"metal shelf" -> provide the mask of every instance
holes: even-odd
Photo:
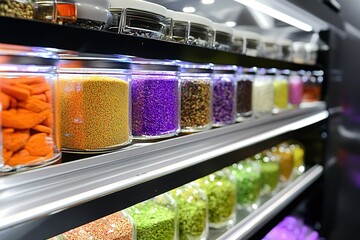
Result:
[[[218,161],[217,157],[222,157],[232,152],[240,149],[245,152],[249,148],[265,141],[272,141],[277,137],[320,122],[328,118],[328,113],[323,104],[309,108],[285,112],[278,115],[265,117],[200,133],[182,136],[153,143],[141,144],[135,144],[125,149],[110,153],[82,159],[75,161],[0,178],[0,239],[22,239],[27,236],[32,236],[32,239],[44,239],[127,207],[131,205],[171,189],[194,179],[205,175],[231,164],[233,160]]]
[[[232,64],[245,67],[255,67],[273,68],[297,70],[319,70],[322,66],[299,64],[257,57],[253,57],[227,52],[206,48],[144,38],[133,36],[118,34],[110,32],[91,30],[67,26],[63,26],[54,24],[4,17],[0,17],[0,42],[10,44],[44,47],[75,51],[87,53],[112,54],[120,54],[155,59],[167,59],[220,64]]]
[[[239,221],[236,225],[231,228],[227,230],[219,231],[210,231],[210,235],[209,239],[226,240],[234,240],[241,239],[243,240],[250,239],[256,232],[285,208],[295,199],[318,179],[322,175],[323,171],[323,167],[319,165],[316,165],[312,167],[301,176],[296,179],[296,180],[288,185],[269,199],[261,206],[253,212],[244,218]]]

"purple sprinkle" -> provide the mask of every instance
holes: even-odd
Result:
[[[177,134],[179,130],[179,83],[176,76],[163,76],[155,75],[144,76],[134,75],[131,83],[132,91],[132,132],[135,137],[155,137],[164,135],[169,136]]]
[[[235,86],[236,84],[232,75],[222,75],[214,77],[213,100],[213,124],[218,126],[235,123],[236,119],[235,94],[236,87]]]

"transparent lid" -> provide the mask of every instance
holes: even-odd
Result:
[[[290,47],[292,46],[293,41],[289,39],[278,39],[277,42],[278,45]]]
[[[214,65],[214,73],[217,74],[235,74],[237,70],[238,67],[234,65]]]
[[[242,31],[234,29],[233,30],[233,35],[234,39],[243,39],[245,37]]]
[[[260,41],[261,35],[257,33],[249,31],[239,30],[237,30],[237,34],[242,34],[246,39],[250,39]]]
[[[104,22],[107,22],[109,18],[111,15],[109,11],[109,4],[110,6],[109,0],[63,0],[62,3],[75,3],[77,8],[77,18],[86,19]]]
[[[262,42],[266,44],[276,44],[276,42],[277,42],[275,38],[268,36],[262,36],[261,39]]]
[[[305,50],[309,52],[315,52],[319,50],[319,48],[318,44],[312,43],[306,43],[305,46]]]
[[[149,12],[151,12],[159,15],[166,16],[167,12],[166,8],[160,5],[153,3],[145,1],[139,0],[110,0],[110,9],[134,9]]]
[[[178,71],[180,70],[180,66],[178,61],[164,60],[153,60],[137,58],[133,58],[132,67],[133,70],[141,70],[160,71]]]
[[[221,32],[231,35],[233,34],[233,29],[223,24],[212,22],[212,25],[211,25],[215,32]]]
[[[296,52],[297,51],[304,51],[305,49],[305,43],[303,42],[293,42],[292,46],[294,51]]]
[[[181,72],[186,73],[212,73],[213,71],[213,64],[205,64],[186,62],[180,62]]]
[[[167,12],[166,16],[173,19],[174,21],[178,21],[195,23],[209,27],[211,27],[212,22],[210,19],[200,16],[193,14],[175,11],[171,10],[167,10]]]

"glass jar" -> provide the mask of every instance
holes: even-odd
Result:
[[[232,47],[232,51],[236,53],[243,54],[245,54],[246,47],[245,43],[246,43],[243,32],[238,30],[233,30]]]
[[[64,2],[66,1],[59,2],[55,0],[35,0],[35,1],[37,5],[36,11],[34,13],[34,19],[39,21],[50,22],[61,24],[72,24],[76,22],[78,14],[78,11],[76,2],[72,1],[73,2]]]
[[[33,19],[34,17],[34,13],[36,10],[36,3],[32,0],[0,0],[0,16],[11,17],[19,18],[24,19]]]
[[[206,130],[212,128],[212,109],[211,111],[212,103],[212,64],[201,64],[187,63],[183,62],[181,65],[181,74],[180,72],[181,85],[181,132],[196,132]]]
[[[221,170],[200,179],[196,180],[196,182],[205,193],[208,199],[209,223],[210,228],[221,228],[228,227],[234,224],[236,217],[236,180],[229,169],[225,169]]]
[[[85,239],[90,239],[113,240],[132,240],[136,239],[135,234],[135,230],[133,221],[131,217],[124,211],[120,211],[104,217],[89,223],[66,232],[56,237],[52,238],[52,240],[62,240]]]
[[[189,183],[187,184],[175,189],[170,192],[172,196],[175,200],[178,206],[179,220],[179,240],[206,240],[208,233],[208,201],[206,196],[202,189],[194,183]]]
[[[297,176],[298,176],[304,173],[305,169],[304,159],[305,157],[305,150],[303,145],[297,141],[293,140],[289,140],[288,143],[291,151],[293,155],[294,169],[294,175]]]
[[[113,32],[136,36],[155,39],[165,39],[169,37],[167,35],[169,26],[166,23],[166,8],[160,5],[145,1],[137,0],[110,0],[110,10],[113,14],[113,21],[109,30]]]
[[[236,75],[237,66],[221,65],[214,65],[213,92],[213,103],[212,107],[213,115],[213,126],[219,127],[220,126],[231,124],[236,122],[236,90],[237,86]]]
[[[260,201],[260,189],[261,185],[260,178],[261,180],[260,163],[257,161],[255,161],[250,158],[248,158],[236,164],[233,164],[231,168],[232,172],[236,179],[237,183],[237,207],[240,209],[246,209],[247,211],[251,211],[258,208]]]
[[[292,72],[289,79],[289,102],[293,108],[297,108],[300,104],[302,100],[303,88],[303,83],[302,78],[304,74],[304,71],[299,71],[297,72]]]
[[[178,228],[179,224],[178,219],[178,208],[176,203],[173,197],[167,193],[165,193],[156,197],[137,204],[125,210],[131,216],[134,222],[136,231],[136,240],[178,240]]]
[[[225,25],[213,22],[212,24],[212,28],[213,28],[215,33],[213,47],[218,50],[226,51],[230,51],[232,48],[232,42],[233,32],[232,28],[228,27]]]
[[[307,43],[305,44],[306,58],[306,63],[311,65],[315,65],[317,61],[317,58],[319,47],[317,44],[313,43]]]
[[[313,102],[320,101],[321,95],[321,87],[323,79],[323,71],[315,71],[311,72],[307,72],[305,76],[303,78],[303,91],[302,102]]]
[[[278,46],[275,39],[271,37],[265,36],[261,38],[261,56],[267,58],[272,59],[276,59],[278,55]]]
[[[280,165],[278,156],[274,155],[271,151],[265,151],[256,155],[255,154],[254,159],[260,162],[261,181],[260,179],[261,186],[260,195],[263,196],[271,196],[277,189],[280,179]]]
[[[293,42],[292,46],[293,50],[293,62],[296,63],[301,64],[305,64],[306,62],[306,53],[307,55],[305,48],[305,43],[303,42]]]
[[[293,61],[293,54],[292,41],[288,39],[279,39],[278,41],[277,39],[278,51],[278,55],[277,59],[289,62]]]
[[[252,106],[255,117],[259,117],[265,115],[271,114],[273,109],[274,101],[274,88],[273,84],[274,74],[274,69],[270,70],[260,69],[255,77],[253,82],[252,101]]]
[[[169,10],[167,10],[168,24],[170,27],[170,41],[184,44],[212,48],[213,38],[214,32],[211,27],[211,20],[197,15]]]
[[[1,66],[0,70],[1,98],[1,117],[2,156],[0,159],[0,173],[4,173],[13,172],[46,165],[53,163],[60,159],[61,155],[59,151],[58,130],[55,123],[57,107],[55,87],[57,83],[56,66],[59,58],[51,52],[38,48],[23,47],[14,45],[0,44],[0,58]]]
[[[289,101],[289,85],[288,81],[289,81],[290,70],[280,70],[282,71],[278,71],[278,73],[275,77],[273,82],[274,90],[274,106],[273,113],[278,113],[288,109]]]
[[[260,43],[260,35],[254,32],[244,31],[242,31],[245,41],[245,54],[249,56],[252,56],[257,57],[259,53]]]
[[[253,83],[257,70],[257,68],[253,67],[255,68],[239,68],[239,70],[236,78],[237,80],[237,121],[242,121],[247,118],[249,118],[252,114],[252,93]]]
[[[152,139],[170,137],[178,134],[180,130],[180,82],[178,77],[179,67],[177,63],[170,61],[143,60],[137,59],[133,62],[132,84],[131,82],[132,92],[132,130],[135,139]]]
[[[282,143],[277,146],[272,147],[271,150],[274,154],[278,155],[278,156],[280,160],[280,178],[281,182],[285,183],[293,177],[293,172],[294,166],[293,153],[290,148],[290,145],[284,142],[285,143]]]
[[[101,152],[115,149],[127,145],[131,142],[132,138],[131,134],[129,98],[130,88],[129,84],[130,78],[130,63],[128,59],[124,58],[110,58],[98,55],[67,55],[61,55],[61,59],[59,71],[59,92],[60,106],[61,128],[61,144],[64,151],[73,152]]]

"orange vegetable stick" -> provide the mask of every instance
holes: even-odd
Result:
[[[16,108],[17,106],[17,100],[15,98],[11,97],[10,98],[10,107],[12,108]]]
[[[4,86],[1,86],[1,90],[8,95],[9,95],[19,100],[26,100],[29,96],[30,98],[30,91],[19,87],[6,85],[2,85]]]
[[[53,145],[53,143],[48,141],[47,136],[47,134],[43,133],[39,133],[31,136],[26,145],[25,148],[31,155],[41,156],[45,156],[46,155],[51,151],[52,151]],[[51,138],[48,139],[51,140]]]
[[[32,87],[29,85],[21,83],[18,83],[13,85],[14,86],[25,89],[31,92],[32,91]]]
[[[16,79],[12,79],[12,83],[15,84],[19,84],[17,83],[24,84],[28,84],[26,85],[33,84],[37,84],[46,82],[46,80],[44,76],[22,76]]]
[[[26,144],[30,136],[30,131],[28,130],[19,130],[12,133],[3,133],[3,147],[7,149],[8,150],[15,152],[23,148]]]
[[[45,120],[49,117],[51,113],[50,109],[43,111],[39,113],[35,113],[26,109],[21,109],[21,108],[16,111],[15,109],[6,110],[1,112],[2,125],[3,127],[7,127],[21,129],[27,129],[32,128]]]
[[[45,94],[39,94],[35,95],[32,95],[32,97],[38,99],[42,101],[47,102],[47,98]]]
[[[2,128],[2,132],[3,134],[6,133],[12,133],[16,130],[13,128]]]
[[[13,152],[11,151],[6,150],[8,149],[3,148],[3,157],[5,161],[9,159],[13,154]]]
[[[52,133],[52,129],[49,127],[42,125],[36,125],[36,126],[31,129],[33,129],[37,131],[45,133],[50,134]]]
[[[25,165],[32,164],[38,162],[40,162],[44,160],[44,157],[28,155],[26,156],[24,156],[24,154],[15,154],[6,162],[5,162],[7,165],[12,166]],[[19,152],[26,151],[27,150],[23,150]]]
[[[45,93],[47,100],[47,102],[51,103],[52,101],[52,96],[50,91],[46,91]]]
[[[40,94],[50,90],[50,87],[48,83],[41,83],[39,84],[35,84],[31,85],[32,89],[32,94]]]
[[[27,109],[34,112],[38,113],[43,111],[47,109],[50,109],[50,104],[47,103],[35,98],[31,97],[26,100],[27,101],[22,101],[18,102],[18,107]]]
[[[0,99],[3,111],[4,110],[5,110],[9,108],[10,104],[10,97],[7,95],[1,92],[0,93]]]

